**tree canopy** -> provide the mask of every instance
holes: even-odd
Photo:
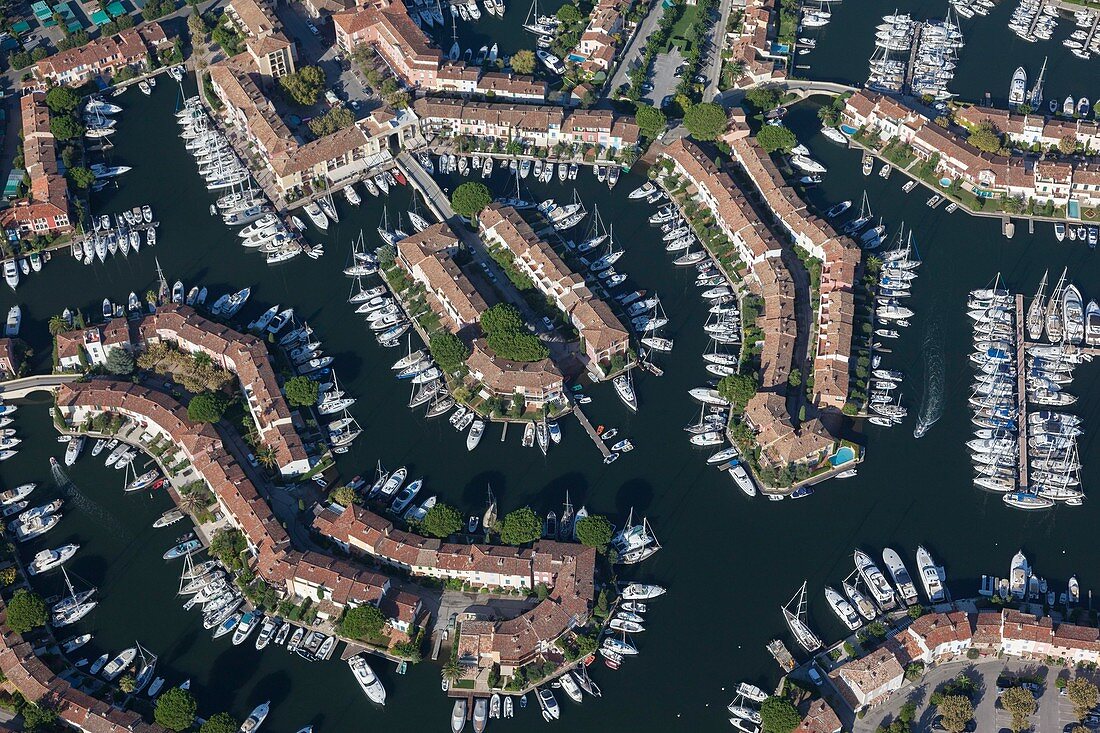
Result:
[[[967,139],[970,144],[982,151],[994,153],[998,152],[1002,147],[1002,136],[1000,132],[992,123],[986,122],[971,131]]]
[[[522,318],[514,306],[504,303],[500,303],[486,310],[481,316],[480,323],[487,336],[488,346],[499,356],[507,360],[526,362],[538,361],[547,357],[549,353],[545,345],[526,329]]]
[[[244,565],[241,559],[241,555],[248,548],[242,532],[234,528],[222,528],[215,533],[211,541],[209,552],[231,571],[242,568]]]
[[[50,130],[54,137],[59,141],[64,141],[81,136],[84,132],[84,127],[71,115],[67,114],[53,117],[50,121]]]
[[[513,71],[518,74],[525,74],[529,75],[534,73],[536,61],[535,53],[528,49],[521,49],[512,55],[510,63]]]
[[[85,190],[91,187],[95,181],[95,177],[91,170],[83,166],[73,166],[67,170],[67,176],[72,185],[79,189]]]
[[[80,102],[80,96],[72,88],[65,86],[55,86],[48,90],[46,94],[46,102],[51,111],[55,113],[62,114],[71,112],[76,109]]]
[[[342,633],[346,636],[362,639],[374,637],[381,633],[386,621],[384,614],[375,606],[367,604],[348,609],[340,623]]]
[[[1011,714],[1012,718],[1011,726],[1012,730],[1017,732],[1025,730],[1029,727],[1029,718],[1038,708],[1033,694],[1030,690],[1022,687],[1012,687],[1004,691],[1000,698],[1001,706]]]
[[[278,77],[279,84],[289,99],[300,106],[309,106],[316,103],[326,84],[325,73],[319,66],[304,66],[293,73]]]
[[[189,730],[194,723],[197,707],[196,700],[189,690],[184,690],[178,687],[173,687],[157,698],[154,714],[154,718],[157,723],[173,731],[182,731]]]
[[[574,530],[577,539],[583,544],[587,546],[601,548],[609,544],[613,535],[613,527],[607,518],[602,515],[593,514],[583,518],[576,522]]]
[[[1100,702],[1100,691],[1094,683],[1084,677],[1075,677],[1066,684],[1067,695],[1074,708],[1075,716],[1080,720]]]
[[[667,125],[667,118],[664,112],[648,104],[639,102],[636,106],[635,120],[643,136],[651,140],[656,138],[660,133],[664,131]]]
[[[756,135],[757,144],[767,153],[779,152],[787,153],[799,143],[795,135],[787,126],[764,125]]]
[[[746,404],[757,392],[757,380],[753,375],[745,374],[734,374],[721,378],[717,388],[721,396],[729,401],[736,412],[743,411]]]
[[[127,351],[118,347],[114,347],[108,352],[105,367],[108,372],[117,375],[128,375],[132,374],[135,368],[135,362],[133,356]]]
[[[351,111],[341,105],[333,108],[321,116],[311,119],[308,124],[310,131],[319,138],[352,126],[355,121],[355,116]]]
[[[793,704],[786,697],[772,696],[762,702],[760,708],[761,723],[762,721],[764,733],[789,733],[801,723],[801,717]]]
[[[963,695],[955,694],[944,696],[937,705],[937,711],[941,717],[941,723],[944,729],[950,733],[962,733],[974,715],[974,710],[970,699]]]
[[[445,538],[461,530],[463,525],[462,515],[455,508],[443,503],[437,503],[426,512],[424,519],[420,521],[418,529],[423,534],[438,538]]]
[[[7,606],[7,624],[14,632],[22,634],[31,630],[45,625],[47,618],[47,609],[42,597],[35,593],[24,589],[18,589]]]
[[[782,99],[782,89],[775,85],[761,85],[748,90],[745,95],[745,98],[753,107],[762,112],[770,111],[778,107]]]
[[[361,502],[359,495],[353,488],[345,485],[333,489],[329,498],[334,502],[346,507],[356,504]]]
[[[725,109],[721,105],[714,103],[701,103],[693,105],[685,111],[684,124],[694,138],[701,140],[714,140],[727,129],[727,117]]]
[[[219,712],[206,720],[199,729],[199,733],[237,733],[239,728],[240,723],[227,712]]]
[[[315,405],[318,399],[319,391],[319,383],[304,376],[296,376],[286,381],[284,385],[284,393],[290,405],[297,407],[306,407]]]
[[[470,181],[457,186],[451,195],[451,204],[456,213],[468,217],[475,216],[492,203],[493,198],[489,188],[480,182]]]
[[[47,705],[31,702],[24,706],[21,712],[23,717],[23,730],[32,733],[39,731],[49,730],[53,728],[59,717],[57,711],[53,708]]]
[[[542,535],[543,527],[540,519],[528,506],[510,512],[503,517],[500,530],[501,541],[510,545],[520,545],[529,543],[539,539]]]
[[[229,398],[223,392],[208,392],[198,394],[191,398],[187,408],[188,417],[192,420],[198,422],[214,423],[221,419],[230,402]]]
[[[566,24],[573,24],[578,22],[584,18],[579,10],[572,4],[566,3],[559,8],[556,12],[556,18]]]
[[[429,344],[429,349],[433,358],[445,373],[453,373],[459,369],[470,355],[470,351],[461,338],[449,332],[442,331],[432,335]]]

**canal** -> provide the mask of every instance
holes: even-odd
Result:
[[[93,202],[96,211],[109,213],[150,202],[161,225],[157,247],[86,267],[61,254],[13,292],[0,292],[0,313],[17,301],[24,307],[23,333],[41,370],[48,367],[51,348],[45,322],[67,305],[95,315],[104,296],[119,302],[154,285],[156,257],[170,280],[209,286],[212,296],[250,284],[254,295],[238,319],[243,324],[274,303],[293,307],[315,327],[344,387],[359,400],[352,410],[365,432],[337,465],[343,478],[372,471],[377,460],[426,478],[425,490],[469,513],[480,512],[489,485],[506,511],[528,504],[540,513],[560,508],[565,495],[621,525],[629,509],[648,517],[665,548],[629,575],[667,585],[670,594],[652,604],[646,632],[635,639],[642,654],[617,672],[593,668],[604,698],[577,706],[564,701],[563,720],[577,732],[724,729],[723,710],[738,679],[771,687],[779,673],[763,645],[777,635],[793,648],[777,608],[808,578],[811,624],[827,639],[842,633],[820,590],[848,574],[853,546],[878,554],[889,543],[909,561],[921,543],[945,566],[955,596],[972,594],[982,573],[1004,574],[1019,547],[1057,588],[1073,572],[1087,591],[1100,582],[1093,556],[1094,505],[1030,515],[1006,509],[998,496],[973,490],[964,443],[968,438],[965,294],[1001,275],[1009,286],[1032,291],[1044,269],[1067,266],[1088,299],[1100,273],[1094,254],[1080,246],[1055,241],[1048,225],[1005,241],[996,221],[926,209],[924,189],[902,194],[903,176],[862,178],[858,156],[820,137],[812,102],[793,111],[790,124],[831,172],[808,198],[823,208],[867,190],[874,211],[894,232],[904,219],[924,261],[912,300],[917,316],[885,364],[906,371],[905,400],[914,415],[923,397],[926,355],[942,354],[945,375],[929,402],[943,414],[921,440],[912,439],[913,416],[895,430],[869,429],[866,460],[856,478],[822,485],[810,499],[774,503],[745,499],[726,476],[703,464],[707,453],[692,448],[680,428],[698,414],[686,391],[707,379],[703,364],[705,309],[693,285],[694,273],[672,267],[654,230],[644,222],[650,208],[625,196],[644,179],[634,172],[612,192],[586,171],[574,182],[579,198],[608,221],[627,252],[617,265],[632,285],[658,292],[670,317],[675,352],[661,361],[666,376],[637,375],[641,412],[630,415],[607,387],[591,390],[590,419],[629,436],[638,449],[606,467],[576,422],[566,420],[563,441],[546,456],[520,447],[518,430],[502,445],[495,425],[472,455],[445,421],[429,422],[405,409],[406,387],[394,384],[389,366],[398,356],[377,346],[345,300],[349,281],[340,273],[359,230],[374,244],[383,203],[366,195],[358,211],[338,200],[342,220],[323,237],[328,254],[269,267],[206,211],[211,201],[175,133],[176,90],[165,79],[149,99],[127,92],[111,161],[135,168]],[[241,719],[260,701],[273,700],[269,729],[291,732],[312,721],[319,733],[379,725],[396,730],[444,730],[450,707],[439,691],[438,667],[425,662],[399,678],[389,665],[375,665],[390,693],[386,711],[371,708],[341,663],[309,664],[274,647],[264,652],[209,639],[196,614],[183,612],[175,596],[179,568],[159,559],[183,528],[153,530],[150,523],[167,507],[167,497],[123,496],[120,476],[86,454],[69,472],[76,490],[53,485],[47,459],[61,454],[42,395],[34,395],[15,417],[25,448],[0,471],[3,488],[31,480],[39,482],[35,502],[67,495],[64,520],[47,538],[19,548],[25,559],[43,547],[77,541],[83,547],[69,566],[81,582],[100,587],[100,606],[75,631],[95,632],[95,640],[80,653],[90,658],[139,642],[160,656],[160,672],[173,684],[190,677],[203,715],[227,709]],[[1097,462],[1097,367],[1086,364],[1073,387],[1086,432],[1081,445],[1086,491]],[[556,181],[532,193],[567,200],[573,189]],[[399,189],[388,200],[390,218],[408,208],[408,193]],[[43,589],[53,593],[61,581],[50,575]],[[503,193],[508,181],[500,174],[492,183]],[[531,709],[518,714],[517,725],[531,721]]]

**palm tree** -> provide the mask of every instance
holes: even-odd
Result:
[[[189,493],[182,494],[179,503],[180,510],[193,516],[206,509],[206,503],[197,491]]]
[[[274,468],[277,464],[277,454],[274,448],[266,444],[262,444],[256,451],[256,459],[259,463],[267,468]]]
[[[449,661],[443,668],[442,673],[445,678],[452,682],[456,681],[463,676],[463,669],[456,661]]]
[[[65,320],[59,315],[52,315],[48,325],[49,333],[55,336],[70,329]]]
[[[881,258],[875,255],[870,255],[867,259],[867,269],[872,272],[876,272],[880,270],[883,264]]]
[[[151,306],[155,306],[157,302],[158,298],[157,293],[153,290],[147,290],[144,296],[145,301]]]

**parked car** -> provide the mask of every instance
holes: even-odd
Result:
[[[814,666],[810,666],[808,670],[808,675],[813,683],[817,686],[821,686],[823,683],[823,679]]]
[[[313,35],[319,35],[319,29],[310,21],[306,21],[307,26]]]
[[[554,325],[550,318],[544,315],[541,320],[543,325],[545,326],[547,330],[554,330]]]

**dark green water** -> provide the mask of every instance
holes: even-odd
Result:
[[[998,107],[1006,104],[1010,81],[1016,68],[1023,65],[1028,74],[1029,87],[1038,76],[1044,57],[1048,57],[1044,88],[1044,98],[1062,100],[1068,95],[1093,97],[1088,80],[1096,78],[1097,62],[1078,59],[1061,43],[1076,29],[1072,17],[1063,17],[1051,40],[1028,43],[1017,36],[1006,26],[1018,3],[1010,1],[998,3],[987,17],[959,18],[966,46],[960,50],[955,78],[947,87],[964,101],[983,102],[987,94]],[[899,0],[895,3],[875,4],[849,1],[829,4],[833,21],[823,29],[808,29],[803,35],[818,39],[817,47],[811,54],[795,57],[797,64],[811,67],[794,71],[797,77],[861,84],[868,78],[867,61],[875,50],[874,41],[875,29],[884,14],[907,11],[916,20],[944,18],[948,7],[947,2],[923,0]]]
[[[427,477],[427,491],[470,512],[480,510],[489,483],[506,511],[528,503],[538,511],[559,510],[565,494],[620,523],[631,506],[649,517],[665,548],[636,573],[671,588],[649,613],[648,631],[635,639],[642,653],[616,673],[594,667],[604,699],[564,705],[565,724],[578,731],[725,729],[726,690],[742,678],[770,686],[779,675],[763,644],[775,635],[790,641],[777,609],[806,577],[811,585],[810,621],[828,639],[843,631],[825,604],[820,588],[847,575],[854,545],[878,553],[887,542],[909,559],[922,543],[945,565],[954,594],[972,594],[982,573],[1004,573],[1013,553],[1022,546],[1042,574],[1059,584],[1076,571],[1085,590],[1100,582],[1093,552],[1094,506],[1029,515],[1007,510],[998,497],[971,489],[963,442],[968,438],[965,293],[1003,273],[1009,285],[1032,291],[1044,268],[1068,265],[1088,298],[1099,273],[1094,256],[1082,247],[1055,242],[1048,228],[1006,242],[996,221],[928,211],[923,193],[901,194],[902,178],[861,177],[858,156],[810,134],[817,127],[813,109],[796,110],[791,123],[830,170],[826,184],[809,195],[814,204],[857,198],[866,184],[875,210],[894,228],[906,218],[925,261],[913,300],[917,316],[887,365],[907,370],[906,401],[914,414],[920,401],[922,332],[936,323],[945,344],[946,382],[943,417],[919,442],[912,439],[913,417],[893,432],[872,428],[866,438],[869,456],[856,479],[824,485],[811,499],[795,502],[748,501],[691,446],[680,428],[697,414],[686,392],[706,379],[702,363],[704,309],[693,286],[693,273],[672,268],[645,218],[650,209],[625,197],[641,178],[627,175],[613,194],[586,172],[575,183],[590,208],[597,205],[628,252],[616,267],[632,276],[633,286],[658,291],[670,316],[677,351],[664,359],[665,377],[637,376],[641,413],[629,415],[609,389],[595,389],[589,415],[595,423],[618,426],[639,448],[608,468],[576,424],[566,420],[563,442],[545,458],[492,427],[473,455],[445,421],[427,422],[405,409],[406,387],[395,385],[388,367],[398,355],[378,348],[345,300],[349,283],[341,273],[352,238],[363,228],[373,243],[381,202],[366,196],[359,212],[338,201],[343,220],[325,238],[328,254],[318,262],[302,258],[270,268],[206,211],[211,201],[174,133],[175,91],[164,82],[149,101],[133,92],[124,97],[115,161],[135,166],[117,190],[95,200],[97,210],[111,212],[149,201],[162,224],[157,247],[87,268],[62,255],[19,287],[17,298],[24,308],[24,336],[47,363],[50,349],[45,322],[66,305],[96,313],[103,296],[119,301],[152,285],[157,256],[169,279],[208,285],[214,295],[249,284],[254,297],[238,318],[245,323],[272,303],[292,305],[316,327],[345,387],[360,399],[352,410],[366,432],[338,465],[344,477],[371,471],[377,459]],[[48,538],[21,549],[25,555],[72,540],[84,545],[70,567],[81,578],[100,587],[100,607],[72,632],[93,631],[97,637],[82,653],[90,658],[130,645],[135,638],[159,655],[170,683],[191,677],[203,715],[227,708],[241,718],[261,700],[273,700],[269,730],[289,732],[313,721],[321,732],[384,725],[395,731],[445,730],[450,706],[439,692],[437,666],[420,664],[404,677],[379,669],[391,696],[385,712],[370,707],[341,663],[309,664],[272,647],[264,653],[211,638],[175,600],[178,569],[159,560],[182,528],[150,529],[167,500],[122,495],[120,476],[85,455],[70,472],[83,500],[68,501],[63,522]],[[43,400],[32,400],[15,417],[26,448],[2,467],[2,485],[38,480],[36,503],[60,492],[49,481],[47,458],[60,454]],[[1086,366],[1074,386],[1087,431],[1081,446],[1086,490],[1098,453],[1092,430],[1097,423],[1096,367]],[[534,193],[565,198],[572,192],[556,182]],[[391,197],[390,215],[406,207],[404,190]],[[6,288],[0,295],[0,313],[14,301]],[[526,712],[514,724],[527,726],[535,717]]]

